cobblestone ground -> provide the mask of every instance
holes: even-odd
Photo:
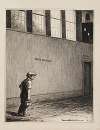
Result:
[[[17,112],[19,104],[17,104],[13,106],[11,105],[7,105],[6,117],[6,121],[27,121],[44,122],[54,122],[54,121],[58,122],[75,121],[80,121],[85,122],[89,121],[89,122],[93,120],[92,103],[92,99],[88,97],[78,97],[76,98],[72,98],[56,100],[49,100],[38,102],[40,101],[33,103],[32,104],[29,109],[30,115],[30,116],[23,117],[17,116]]]

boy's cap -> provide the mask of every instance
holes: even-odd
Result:
[[[29,76],[36,76],[37,74],[36,73],[29,72],[25,75],[28,77]]]

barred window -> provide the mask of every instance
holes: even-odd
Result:
[[[33,10],[32,15],[32,29],[34,34],[38,34],[45,35],[46,34],[45,27],[45,11],[43,10]]]
[[[23,10],[12,10],[11,13],[11,28],[18,31],[26,31],[26,12]]]
[[[66,39],[72,40],[76,41],[76,18],[75,11],[73,10],[68,10],[64,11],[66,12]]]
[[[51,35],[52,37],[56,37],[61,38],[62,37],[61,24],[61,15],[60,10],[51,10]]]

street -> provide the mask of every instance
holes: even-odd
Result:
[[[76,121],[87,122],[87,121],[91,122],[93,119],[93,114],[92,99],[89,97],[77,97],[73,98],[64,99],[54,100],[49,100],[37,102],[32,102],[32,104],[29,109],[29,111],[30,115],[25,117],[17,116],[17,111],[19,106],[20,105],[16,103],[14,106],[8,104],[7,106],[6,117],[6,121],[27,121],[44,122],[59,122]]]

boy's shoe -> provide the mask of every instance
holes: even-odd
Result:
[[[28,113],[24,113],[23,115],[24,117],[29,116],[31,115]]]
[[[16,114],[19,116],[23,116],[23,114],[21,113]]]

